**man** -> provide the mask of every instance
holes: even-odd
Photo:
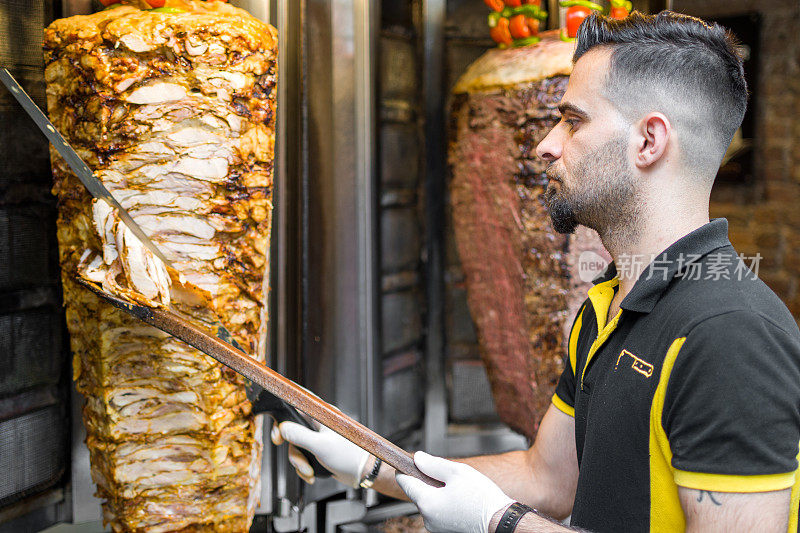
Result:
[[[728,241],[725,219],[709,220],[709,195],[719,164],[744,115],[747,92],[741,64],[731,37],[720,27],[666,11],[653,18],[636,14],[620,22],[593,15],[581,25],[570,83],[560,105],[562,120],[538,146],[538,155],[549,162],[546,197],[555,229],[571,233],[579,223],[597,230],[614,261],[589,292],[572,328],[564,371],[532,447],[525,451],[450,461],[418,452],[414,457],[419,469],[447,485],[435,488],[381,466],[374,487],[381,492],[415,501],[430,531],[519,532],[570,530],[545,516],[562,519],[571,514],[571,526],[596,531],[796,531],[800,484],[797,476],[800,435],[800,330],[780,300],[747,269]],[[273,436],[309,449],[345,483],[355,485],[373,473],[374,458],[328,430],[318,432],[283,423]],[[310,471],[294,449],[290,458],[300,474],[308,479]],[[530,513],[516,501],[537,509]]]

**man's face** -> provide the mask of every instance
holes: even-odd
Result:
[[[581,57],[575,65],[559,108],[563,118],[537,147],[537,155],[549,162],[547,173],[549,180],[545,195],[554,229],[561,233],[572,233],[579,224],[595,229],[602,234],[610,225],[624,217],[635,197],[635,179],[628,154],[632,151],[629,140],[629,125],[604,95],[605,74],[609,68],[610,50],[592,50]]]

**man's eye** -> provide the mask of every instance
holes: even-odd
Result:
[[[564,121],[569,127],[570,130],[573,130],[576,126],[578,121],[574,119],[568,118],[567,117]]]

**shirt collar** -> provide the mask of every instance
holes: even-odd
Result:
[[[626,310],[645,313],[650,313],[674,277],[686,267],[714,250],[730,244],[728,237],[728,221],[724,218],[715,218],[708,223],[682,237],[657,256],[641,274],[631,290],[621,302],[620,307]],[[592,282],[596,285],[617,277],[617,267],[613,261],[602,275]]]

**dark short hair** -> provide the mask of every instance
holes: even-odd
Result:
[[[632,93],[646,86],[659,89],[659,95],[670,95],[687,107],[687,112],[700,114],[690,127],[695,128],[700,124],[705,139],[712,134],[721,146],[720,160],[743,119],[747,103],[747,86],[737,41],[731,33],[716,23],[708,23],[698,18],[669,11],[664,11],[656,15],[644,15],[635,11],[626,19],[614,20],[595,13],[586,19],[579,28],[573,62],[595,47],[610,47],[611,60],[606,87],[612,96],[634,98]]]

